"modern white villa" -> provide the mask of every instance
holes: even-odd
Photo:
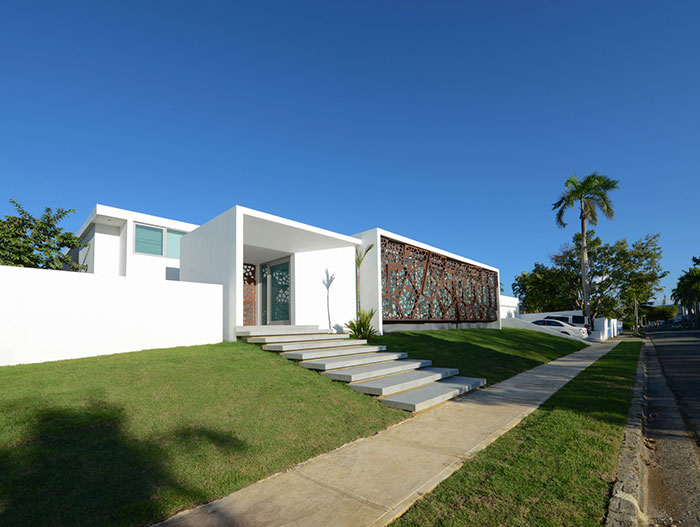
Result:
[[[101,205],[97,205],[77,233],[88,245],[72,258],[87,266],[87,273],[135,278],[151,281],[169,280],[222,285],[223,291],[223,340],[235,340],[237,330],[245,326],[276,325],[313,325],[339,332],[357,312],[357,287],[361,294],[362,309],[375,309],[374,327],[381,333],[399,329],[421,328],[500,327],[499,306],[499,269],[378,228],[353,235],[344,235],[240,206],[233,207],[200,226],[183,222]],[[358,285],[354,251],[373,245],[361,268],[361,279]],[[335,278],[328,289],[324,283],[328,275]]]

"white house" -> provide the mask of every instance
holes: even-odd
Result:
[[[115,276],[138,277],[148,280],[175,280],[223,285],[223,340],[235,339],[237,327],[276,324],[316,325],[340,331],[355,315],[357,307],[357,281],[354,252],[374,244],[361,268],[360,294],[363,309],[375,309],[374,325],[380,333],[398,329],[474,327],[500,327],[498,269],[381,229],[375,229],[348,236],[236,205],[200,226],[101,205],[97,205],[77,234],[89,245],[72,257],[87,266],[87,272]],[[329,288],[324,285],[327,275],[334,278]]]
[[[99,275],[141,277],[148,279],[160,279],[179,280],[180,240],[186,234],[197,228],[197,225],[97,204],[76,234],[87,246],[78,251],[74,251],[70,254],[76,262],[87,266],[87,272]]]

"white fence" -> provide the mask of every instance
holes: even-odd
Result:
[[[0,366],[86,357],[154,348],[204,344],[222,341],[222,285],[103,276],[91,274],[0,266]]]

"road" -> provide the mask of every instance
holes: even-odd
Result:
[[[647,349],[645,394],[647,398],[645,434],[649,441],[646,454],[647,470],[646,476],[647,492],[646,512],[649,516],[649,526],[700,527],[700,428],[700,331],[657,330],[646,333],[655,346]]]
[[[680,410],[683,414],[689,427],[695,434],[696,441],[700,447],[700,330],[655,330],[647,332],[656,347],[656,351],[668,384],[674,394]]]

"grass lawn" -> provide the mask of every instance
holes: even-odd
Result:
[[[433,366],[458,368],[461,376],[486,378],[488,384],[496,383],[512,376],[586,347],[582,341],[551,335],[546,333],[519,329],[505,328],[501,330],[493,329],[446,330],[394,332],[372,339],[371,343],[387,345],[387,351],[406,351],[411,359],[432,359]]]
[[[417,526],[520,526],[557,527],[602,525],[604,519],[615,474],[630,402],[641,342],[623,342],[579,375],[554,395],[539,409],[526,418],[515,428],[481,452],[393,523],[394,527]]]
[[[26,526],[143,525],[162,520],[181,509],[216,499],[280,470],[362,436],[370,435],[408,416],[380,403],[258,347],[242,343],[225,344],[157,350],[32,365],[0,367],[0,526]]]
[[[41,364],[0,368],[0,526],[13,525],[85,526],[146,525],[165,518],[182,509],[222,497],[278,471],[357,438],[370,435],[408,416],[376,401],[258,347],[240,342],[147,351]],[[459,367],[463,375],[484,376],[492,383],[579,349],[580,343],[536,332],[507,329],[434,331],[393,334],[377,339],[394,351],[405,350],[412,356],[433,359],[435,365]]]

